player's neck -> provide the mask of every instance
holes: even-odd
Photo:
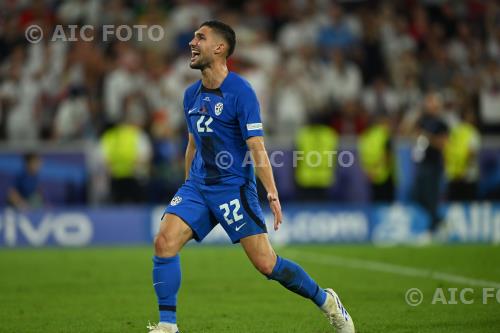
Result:
[[[229,72],[227,67],[225,63],[214,63],[213,65],[202,70],[202,82],[203,86],[209,89],[215,89],[219,88]]]

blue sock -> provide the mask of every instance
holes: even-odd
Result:
[[[180,287],[181,279],[181,273],[179,255],[167,258],[163,258],[155,256],[153,258],[154,265],[153,268],[153,284],[157,297],[159,306],[160,318],[160,322],[176,323],[176,314],[177,294]]]
[[[267,278],[277,281],[282,285],[289,290],[313,301],[317,306],[321,306],[325,303],[327,295],[325,291],[297,264],[291,261],[278,256],[277,261],[272,273]]]

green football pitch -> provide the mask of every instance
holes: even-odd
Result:
[[[500,247],[486,246],[377,247],[365,245],[333,245],[329,246],[298,246],[278,248],[278,253],[299,263],[324,287],[332,287],[338,292],[353,318],[358,332],[500,332]],[[151,280],[151,249],[146,247],[123,248],[57,249],[0,249],[0,332],[16,333],[147,332],[146,323],[157,321],[156,303]],[[276,282],[270,281],[257,273],[248,261],[239,246],[192,246],[185,249],[181,255],[183,278],[178,304],[178,321],[181,332],[234,333],[320,333],[333,331],[326,320],[311,302],[287,291]],[[418,288],[424,297],[419,305],[410,307],[404,299],[407,294],[411,302],[418,303],[420,294],[410,288]]]

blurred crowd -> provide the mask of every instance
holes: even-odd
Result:
[[[184,87],[198,78],[199,73],[188,68],[188,44],[194,30],[205,20],[217,18],[233,26],[237,34],[237,49],[230,62],[231,69],[241,73],[251,82],[259,97],[268,135],[289,135],[312,119],[318,119],[333,126],[339,134],[360,134],[374,115],[387,114],[399,122],[420,108],[425,93],[432,89],[443,93],[445,110],[452,122],[462,110],[471,109],[476,113],[481,131],[494,133],[500,124],[500,7],[498,1],[469,0],[465,1],[375,1],[337,2],[321,0],[273,1],[258,0],[242,1],[222,1],[88,0],[44,1],[4,0],[0,6],[0,135],[3,140],[49,140],[62,141],[97,138],[111,124],[128,121],[139,125],[153,138],[178,136],[184,129],[181,106]],[[136,38],[123,42],[115,38],[104,42],[99,28],[108,25],[160,25],[164,30],[163,39],[156,41]],[[77,33],[75,41],[49,41],[57,24],[64,26],[89,24],[97,28],[86,33],[94,34],[92,41],[83,41]],[[30,44],[25,37],[25,29],[32,24],[41,25],[45,37],[40,43]]]
[[[250,81],[259,98],[267,137],[292,141],[298,130],[311,123],[326,125],[340,135],[362,135],[378,118],[390,123],[391,134],[411,135],[428,97],[439,93],[439,113],[450,128],[468,114],[471,124],[482,134],[499,135],[500,129],[500,1],[462,0],[340,1],[318,0],[252,0],[244,1],[184,0],[169,1],[151,0],[5,0],[0,3],[0,139],[11,143],[31,141],[66,142],[80,140],[98,142],[108,130],[121,126],[139,131],[142,160],[176,162],[161,165],[168,169],[156,172],[177,173],[182,178],[182,147],[186,134],[182,110],[182,95],[187,85],[199,78],[199,72],[189,69],[189,43],[193,33],[202,22],[215,18],[231,25],[237,34],[236,52],[229,60],[230,69],[240,73]],[[152,40],[146,36],[125,41],[114,38],[103,42],[101,30],[104,25],[139,25],[160,25],[164,32],[162,40]],[[77,35],[74,41],[49,40],[57,25],[67,26],[91,24],[95,29],[86,31],[88,42]],[[26,28],[34,24],[41,26],[44,37],[40,43],[29,43],[25,36]]]

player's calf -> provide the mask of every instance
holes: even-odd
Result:
[[[277,259],[276,264],[271,273],[267,277],[278,282],[289,290],[311,300],[319,307],[320,307],[324,304],[327,297],[326,292],[321,288],[318,285],[299,265],[294,262],[278,256]]]
[[[323,290],[299,265],[289,260],[277,256],[277,262],[272,272],[267,278],[275,280],[291,291],[312,300],[325,314],[338,333],[355,333],[354,326],[352,319],[345,308],[342,304],[339,297],[332,289]]]
[[[157,297],[160,320],[159,324],[151,327],[151,332],[156,333],[173,333],[177,332],[176,323],[176,316],[177,294],[179,290],[181,281],[181,274],[180,259],[178,253],[187,241],[191,239],[193,234],[191,228],[175,215],[167,214],[163,220],[158,233],[154,240],[155,254],[153,258],[153,285]]]
[[[293,292],[310,299],[318,306],[322,306],[326,299],[326,294],[324,290],[318,286],[316,282],[297,264],[289,260],[280,257],[276,255],[269,241],[267,234],[258,234],[241,239],[240,242],[250,260],[259,271],[270,279],[277,281],[286,288]]]

